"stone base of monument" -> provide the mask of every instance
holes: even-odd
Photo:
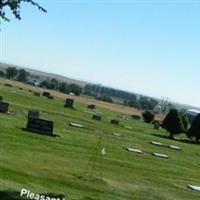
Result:
[[[8,111],[9,107],[9,103],[3,102],[0,101],[0,113],[10,114],[9,113]]]
[[[42,119],[33,118],[29,118],[27,124],[26,128],[23,129],[23,130],[36,133],[42,134],[50,136],[56,136],[56,135],[53,131],[54,125],[52,121],[50,121]]]

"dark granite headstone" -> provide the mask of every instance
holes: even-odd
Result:
[[[9,104],[5,102],[1,102],[0,100],[0,112],[3,113],[8,113]]]
[[[94,114],[92,118],[95,120],[101,121],[101,119],[102,119],[100,115]]]
[[[45,91],[45,92],[42,93],[42,95],[48,97],[52,95],[50,93]]]
[[[6,83],[5,86],[8,87],[12,87],[14,86],[8,83]]]
[[[51,95],[46,97],[49,99],[53,99],[55,98]]]
[[[40,117],[40,113],[37,111],[29,111],[28,114],[28,118],[34,118],[38,119]]]
[[[73,108],[74,100],[75,99],[68,99],[70,98],[66,99],[65,106],[64,107],[68,108],[72,108],[73,110],[74,106]]]
[[[54,125],[52,121],[45,120],[43,119],[29,118],[28,121],[27,125],[26,130],[29,131],[37,133],[45,134],[48,135],[55,136],[55,134],[53,132]]]
[[[41,94],[37,92],[34,92],[34,96],[40,96]]]
[[[19,88],[19,90],[23,90],[23,88]]]
[[[1,95],[0,97],[0,101],[3,101],[3,97]]]
[[[119,120],[112,119],[110,122],[115,125],[119,125]]]
[[[95,109],[97,107],[93,104],[90,104],[90,106],[89,104],[87,108],[91,109]]]
[[[132,117],[133,119],[138,121],[142,119],[142,117],[138,115],[132,115]]]

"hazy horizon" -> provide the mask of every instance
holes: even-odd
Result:
[[[48,10],[48,14],[43,14],[33,7],[23,4],[22,9],[22,21],[13,20],[9,23],[3,22],[1,28],[1,55],[0,62],[4,62],[46,72],[53,73],[76,79],[100,84],[118,89],[150,96],[158,98],[165,97],[171,101],[193,106],[200,107],[200,95],[197,94],[198,86],[200,82],[199,76],[200,72],[199,64],[200,40],[199,36],[200,32],[200,15],[199,10],[200,6],[200,2],[192,1],[188,2],[174,1],[131,1],[123,3],[113,1],[108,3],[96,1],[86,2],[87,1],[73,3],[69,1],[60,1],[56,3],[47,1],[40,1],[38,2]]]

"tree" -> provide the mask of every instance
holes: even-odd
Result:
[[[191,138],[194,138],[192,137],[196,138],[196,141],[199,142],[200,138],[200,114],[198,114],[194,120],[190,128],[187,133],[187,136]]]
[[[82,91],[82,88],[76,84],[70,84],[68,87],[69,94],[70,93],[74,93],[76,95],[80,95]]]
[[[5,72],[0,70],[0,77],[5,77]]]
[[[39,5],[39,4],[32,0],[0,0],[0,18],[4,19],[6,21],[11,21],[7,18],[6,13],[4,9],[7,7],[8,7],[15,17],[16,19],[21,20],[20,12],[21,6],[21,4],[22,2],[29,3],[36,7],[43,12],[47,12],[44,8]]]
[[[162,127],[167,130],[170,134],[170,138],[174,138],[172,137],[177,134],[184,133],[186,132],[186,127],[184,126],[183,117],[182,117],[180,112],[177,111],[179,110],[173,109],[172,108],[165,118],[163,122]]]
[[[152,112],[148,111],[144,111],[146,112],[142,113],[142,115],[144,119],[145,122],[147,123],[151,123],[154,119],[155,116]]]
[[[21,69],[18,71],[17,80],[21,82],[26,82],[27,80],[28,73],[23,69]]]
[[[8,67],[6,70],[6,77],[9,79],[13,79],[17,76],[18,72],[18,70],[14,67]]]

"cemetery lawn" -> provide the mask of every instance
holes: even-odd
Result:
[[[152,125],[132,120],[130,117],[128,121],[119,118],[122,114],[98,107],[93,111],[102,113],[102,121],[96,121],[92,119],[92,113],[85,112],[87,104],[75,103],[76,110],[64,108],[64,99],[56,97],[53,101],[44,97],[37,97],[27,90],[20,90],[15,87],[10,88],[0,84],[0,96],[3,96],[5,101],[10,103],[10,109],[11,114],[4,114],[0,113],[0,199],[5,200],[10,199],[21,199],[19,195],[22,188],[28,189],[35,193],[58,195],[63,195],[65,199],[74,200],[175,200],[200,200],[200,193],[187,188],[187,184],[200,185],[200,175],[199,171],[200,163],[200,146],[195,144],[186,142],[186,137],[183,135],[177,136],[181,141],[173,141],[161,136],[169,135],[163,130],[155,130]],[[32,110],[40,110],[42,118],[54,121],[55,131],[60,137],[51,137],[23,131],[22,128],[26,127],[27,119],[27,111]],[[139,154],[126,151],[125,147],[138,148],[150,153],[156,152],[169,155],[169,159],[158,158],[148,154]],[[151,145],[150,141],[156,141],[171,145],[175,145],[181,147],[182,151],[178,151]],[[120,119],[120,125],[113,125],[109,123],[111,118]],[[70,122],[81,124],[85,128],[76,128],[68,126]],[[106,150],[106,155],[102,156],[101,151],[104,147]],[[118,133],[122,135],[121,137],[114,136],[113,133]],[[96,146],[98,146],[97,155],[96,152]],[[89,162],[92,158],[94,162]],[[102,141],[97,145],[99,140]]]

